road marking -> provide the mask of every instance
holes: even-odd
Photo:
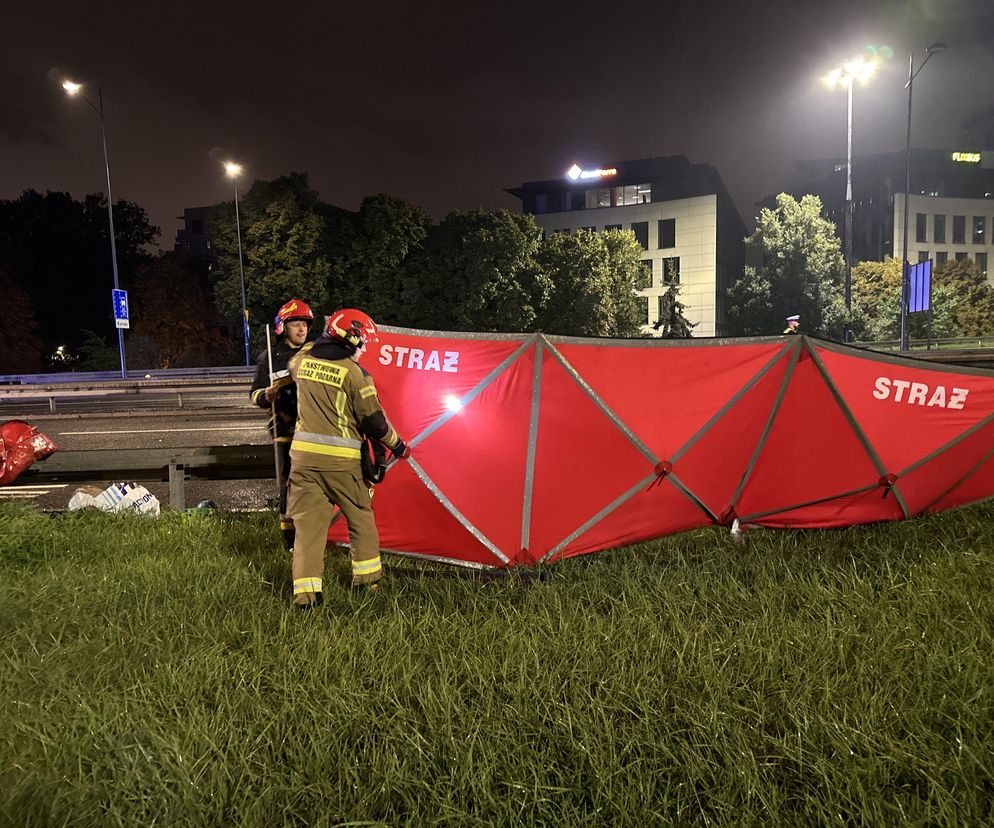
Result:
[[[56,489],[64,488],[70,484],[35,484],[33,485],[17,485],[12,487],[12,489],[0,489],[0,491],[8,491],[15,489],[22,491],[35,490],[44,490],[46,491]]]
[[[139,430],[127,429],[123,431],[119,430],[97,431],[60,431],[50,430],[54,433],[65,436],[103,435],[116,434],[142,434],[188,432],[206,432],[235,430],[266,431],[264,424],[258,426],[235,426],[204,428],[149,429],[145,430]]]

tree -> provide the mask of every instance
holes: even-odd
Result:
[[[2,297],[4,309],[0,326],[0,374],[22,374],[37,373],[43,371],[43,345],[37,333],[38,326],[30,299],[27,293],[15,283],[4,269],[0,267],[0,297]]]
[[[548,281],[535,260],[540,244],[540,233],[531,216],[500,210],[491,212],[450,213],[441,223],[430,230],[421,249],[408,256],[403,269],[402,305],[398,313],[400,323],[408,326],[467,331],[531,331],[548,294]]]
[[[955,298],[952,314],[959,336],[982,336],[994,333],[994,288],[972,260],[950,260],[934,269],[935,285],[949,286]]]
[[[875,341],[896,340],[900,338],[901,281],[901,261],[889,257],[883,262],[860,262],[852,270],[853,310],[853,335],[856,340]],[[957,303],[956,288],[950,283],[936,279],[933,284],[932,303],[932,337],[939,338],[956,336],[958,331],[954,313]],[[923,312],[907,314],[909,338],[925,338],[928,333],[928,314]]]
[[[108,336],[114,331],[111,295],[113,285],[106,200],[102,194],[90,195],[79,201],[64,193],[27,190],[18,199],[0,200],[0,263],[14,283],[27,293],[34,308],[45,350],[52,351],[61,344],[74,351],[82,344],[82,330],[98,331]],[[145,248],[153,243],[160,231],[150,224],[144,210],[133,202],[119,201],[114,204],[115,236],[121,287],[128,288],[138,265],[150,257]]]
[[[226,344],[220,335],[216,324],[217,316],[209,289],[200,276],[189,267],[186,259],[181,253],[165,253],[139,268],[131,299],[133,323],[130,338],[129,363],[138,366],[159,368],[205,366],[215,364],[226,356]]]
[[[384,323],[403,325],[411,324],[405,305],[401,275],[406,259],[420,250],[432,226],[430,215],[420,207],[390,195],[378,194],[364,199],[357,214],[342,223],[340,237],[335,241],[338,254],[332,264],[331,292],[336,305],[356,307],[365,310],[375,319]]]
[[[841,339],[845,317],[844,298],[844,263],[834,225],[820,215],[822,207],[820,198],[807,194],[798,201],[788,194],[780,193],[775,209],[763,208],[758,218],[757,230],[745,243],[761,248],[764,264],[759,270],[746,266],[744,277],[735,283],[726,293],[730,329],[739,335],[768,335],[781,332],[786,315],[800,314],[806,331],[821,336]]]
[[[555,233],[542,245],[538,257],[540,267],[551,283],[552,290],[537,325],[546,332],[563,335],[628,337],[638,336],[641,326],[638,299],[635,292],[641,273],[641,248],[631,231],[607,231],[602,234],[582,230],[571,234]]]
[[[264,345],[264,325],[270,322],[276,310],[289,298],[298,297],[319,310],[327,304],[330,265],[327,210],[308,183],[306,174],[292,173],[272,181],[256,181],[239,201],[246,303],[250,317],[254,350]],[[212,246],[218,259],[213,270],[215,297],[221,312],[239,321],[232,328],[241,334],[241,284],[234,202],[217,205],[211,212],[209,223]]]
[[[85,371],[111,371],[120,367],[120,355],[117,347],[109,346],[106,340],[94,331],[83,329],[82,334],[82,340],[73,368]]]
[[[693,330],[697,323],[692,323],[687,320],[684,313],[686,307],[679,299],[679,286],[676,281],[675,267],[671,261],[669,267],[669,287],[661,298],[659,320],[652,326],[659,334],[659,338],[668,339],[681,339],[692,338]]]

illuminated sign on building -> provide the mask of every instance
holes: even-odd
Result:
[[[566,173],[567,177],[574,181],[581,180],[597,179],[607,176],[612,176],[617,174],[617,169],[613,168],[585,170],[574,164]]]
[[[977,152],[952,152],[952,160],[957,162],[980,163],[981,161],[981,153]]]

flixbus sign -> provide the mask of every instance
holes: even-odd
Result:
[[[952,160],[956,162],[975,163],[981,163],[981,152],[971,152],[957,151],[952,153]]]

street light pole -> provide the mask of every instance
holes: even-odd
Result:
[[[116,237],[113,216],[113,202],[105,124],[106,120],[104,113],[102,97],[102,87],[98,87],[98,102],[99,106],[95,106],[87,97],[81,96],[86,102],[98,115],[100,119],[102,142],[107,183],[107,202],[111,251],[114,291],[119,290],[119,281],[118,264],[116,248]],[[117,327],[117,332],[120,360],[121,375],[122,379],[126,379],[126,360],[123,333],[123,329]],[[79,95],[82,85],[66,80],[62,85],[66,92],[71,96]]]
[[[906,87],[908,91],[906,144],[906,175],[904,197],[903,224],[901,305],[900,322],[900,351],[908,351],[908,303],[910,267],[908,257],[909,210],[911,163],[912,94],[913,90],[913,81],[932,55],[945,50],[946,45],[942,43],[934,43],[925,50],[925,57],[918,69],[914,70],[914,52],[909,53],[909,77]]]
[[[831,88],[844,84],[847,91],[847,152],[845,214],[844,218],[845,234],[845,259],[844,296],[846,315],[843,334],[844,341],[848,342],[850,338],[852,249],[853,221],[852,156],[853,91],[854,81],[858,79],[863,83],[867,82],[877,69],[877,61],[857,58],[832,71],[823,77],[823,82]]]
[[[242,247],[240,228],[240,219],[238,195],[237,178],[242,170],[241,165],[228,161],[225,165],[226,173],[232,178],[234,185],[234,196],[236,219],[236,229],[239,265],[243,326],[243,332],[245,359],[245,365],[250,367],[249,340],[249,327],[246,297]]]
[[[853,108],[853,75],[848,73],[847,78],[847,176],[845,218],[845,232],[846,236],[845,255],[845,279],[844,296],[846,315],[843,332],[843,341],[848,344],[850,337],[851,295],[853,201],[852,184],[852,130]]]

